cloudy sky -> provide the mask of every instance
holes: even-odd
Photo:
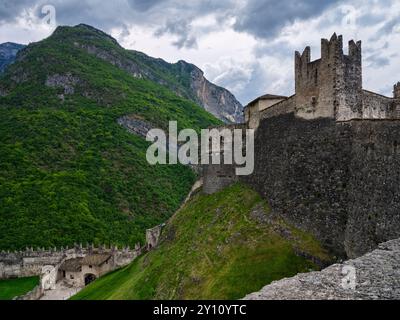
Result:
[[[48,37],[57,25],[72,25],[86,23],[112,34],[124,47],[141,51],[155,57],[160,57],[170,62],[175,62],[181,59],[191,62],[203,69],[208,79],[231,90],[243,104],[264,93],[293,94],[293,58],[295,50],[301,51],[307,45],[312,46],[312,59],[320,58],[320,38],[328,38],[335,32],[343,35],[346,44],[350,39],[363,40],[364,87],[391,96],[394,82],[400,81],[400,1],[396,0],[297,0],[214,0],[116,0],[110,1],[90,0],[0,0],[0,43],[8,41],[27,44]],[[54,15],[49,4],[55,8]]]

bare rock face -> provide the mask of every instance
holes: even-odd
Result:
[[[76,77],[68,73],[68,74],[63,75],[55,74],[47,77],[45,85],[52,88],[61,87],[64,89],[64,93],[65,95],[74,94],[75,90],[75,85],[79,83],[79,79]]]
[[[146,138],[147,134],[150,130],[154,128],[154,126],[150,123],[133,115],[129,115],[121,117],[117,120],[118,124],[124,127],[131,133],[135,134],[144,138]]]
[[[95,56],[127,72],[135,78],[146,79],[166,87],[173,91],[179,96],[186,98],[196,103],[202,107],[207,111],[226,123],[242,123],[244,120],[243,107],[237,99],[229,91],[210,82],[204,77],[204,73],[196,66],[181,60],[176,63],[169,63],[161,59],[151,57],[141,52],[130,50],[126,50],[119,46],[116,40],[102,32],[92,27],[85,25],[79,25],[78,28],[88,29],[93,33],[93,37],[97,37],[111,41],[114,46],[113,49],[106,48],[93,44],[88,44],[78,38],[74,43],[75,47],[82,49]],[[61,32],[61,28],[59,30],[55,32]]]
[[[335,264],[319,272],[312,272],[298,275],[294,277],[273,282],[262,289],[258,292],[247,295],[243,300],[346,300],[361,299],[365,300],[388,299],[400,299],[400,239],[396,239],[382,244],[377,249],[372,252],[353,260],[349,260],[341,264]]]
[[[190,86],[195,95],[196,102],[203,106],[205,110],[227,123],[241,123],[244,121],[243,112],[243,107],[236,99],[233,94],[227,90],[212,83],[205,78],[203,71],[194,65],[180,60],[177,64],[181,67],[182,73],[186,73],[190,74]]]

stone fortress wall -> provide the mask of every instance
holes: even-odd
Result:
[[[302,54],[295,53],[295,94],[261,110],[258,103],[250,103],[245,110],[246,128],[255,130],[254,162],[255,166],[253,175],[229,178],[236,164],[204,167],[205,192],[210,193],[215,192],[229,184],[239,180],[248,184],[260,193],[271,205],[272,213],[314,236],[337,258],[354,258],[371,251],[380,243],[400,237],[400,120],[400,83],[394,85],[394,97],[388,97],[362,89],[361,42],[349,41],[349,53],[344,55],[342,37],[334,34],[330,40],[322,39],[321,59],[311,62],[311,51],[308,46]]]

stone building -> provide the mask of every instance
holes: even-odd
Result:
[[[112,255],[108,253],[109,254],[92,254],[82,257],[73,258],[66,260],[62,263],[58,269],[58,274],[57,281],[64,281],[70,285],[76,287],[82,287],[87,285],[96,279],[108,272],[114,269],[114,264],[112,260]]]
[[[261,119],[269,118],[281,114],[294,113],[297,117],[305,119],[330,118],[339,121],[346,121],[358,119],[400,119],[400,82],[394,86],[394,97],[388,97],[362,89],[362,54],[361,41],[355,42],[351,40],[348,45],[348,54],[344,54],[343,47],[343,38],[334,34],[330,40],[321,39],[321,58],[311,62],[311,47],[306,47],[302,54],[295,52],[295,94],[286,98],[281,96],[265,95],[249,103],[245,109],[246,122],[249,128],[257,128]]]
[[[266,94],[259,97],[249,103],[244,111],[245,117],[245,121],[248,125],[249,128],[257,128],[259,124],[260,119],[259,118],[260,113],[266,109],[288,98],[286,96],[282,96],[276,95]]]

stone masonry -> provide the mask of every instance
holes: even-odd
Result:
[[[302,54],[295,52],[295,94],[289,97],[266,95],[255,100],[246,107],[245,114],[246,118],[245,129],[255,129],[254,156],[254,171],[250,176],[232,176],[236,164],[209,165],[204,168],[204,189],[206,193],[213,193],[238,180],[247,183],[261,194],[271,204],[272,214],[313,235],[337,258],[355,258],[373,250],[381,243],[400,237],[400,153],[400,82],[394,86],[393,97],[388,97],[362,89],[361,42],[350,41],[348,54],[343,54],[343,38],[334,34],[330,40],[321,39],[321,59],[311,61],[311,51],[308,46]],[[269,101],[260,103],[264,98]]]

